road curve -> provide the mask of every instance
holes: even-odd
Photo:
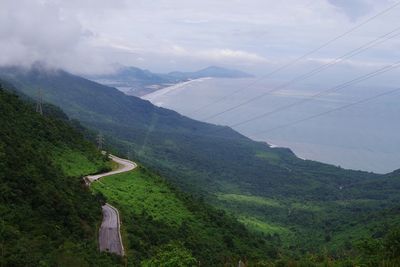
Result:
[[[104,251],[117,254],[122,256],[125,254],[121,236],[120,231],[120,221],[119,214],[118,210],[114,207],[107,203],[102,206],[103,220],[101,226],[99,230],[99,245],[100,251]],[[119,164],[119,166],[116,170],[101,174],[95,175],[87,176],[85,180],[90,186],[90,183],[98,180],[103,177],[130,171],[136,168],[137,164],[131,161],[111,155],[110,156],[111,159]]]
[[[110,155],[110,158],[115,162],[119,164],[119,166],[116,170],[105,173],[94,175],[92,175],[86,176],[86,178],[90,183],[95,181],[103,177],[112,175],[120,173],[127,172],[136,168],[137,166],[137,164],[131,161],[117,157],[113,155]]]

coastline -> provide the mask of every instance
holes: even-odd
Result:
[[[155,105],[157,106],[161,106],[163,104],[161,103],[156,103],[152,101],[155,101],[153,100],[166,95],[172,92],[176,92],[177,90],[182,89],[189,85],[193,83],[202,82],[206,80],[213,79],[210,77],[205,77],[203,78],[194,79],[187,81],[178,83],[164,88],[148,94],[141,96],[140,98],[151,102]]]

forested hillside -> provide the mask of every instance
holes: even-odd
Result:
[[[253,141],[226,127],[218,126],[193,120],[167,109],[156,107],[149,102],[132,96],[127,96],[115,89],[98,84],[60,70],[47,70],[40,67],[25,69],[9,67],[0,69],[0,76],[14,84],[18,89],[33,97],[37,94],[38,87],[42,89],[44,99],[59,106],[71,117],[80,121],[85,125],[102,132],[120,142],[115,143],[125,153],[130,152],[147,165],[158,169],[184,188],[190,190],[195,186],[207,190],[220,191],[228,186],[235,187],[240,186],[242,191],[249,191],[253,193],[278,196],[301,195],[306,199],[321,198],[335,199],[341,193],[338,188],[381,176],[370,173],[345,170],[331,165],[298,159],[289,149],[270,148],[267,144]]]
[[[91,144],[84,140],[82,134],[69,125],[65,115],[59,116],[54,114],[56,109],[59,115],[63,113],[56,108],[46,105],[44,117],[35,112],[33,103],[24,103],[16,96],[0,88],[0,226],[1,266],[112,266],[118,264],[118,260],[108,255],[101,255],[97,249],[96,239],[97,225],[101,219],[101,213],[100,202],[87,189],[82,183],[81,175],[102,171],[109,168],[107,161]]]
[[[281,245],[278,239],[272,236],[264,236],[251,233],[233,217],[220,210],[213,208],[202,201],[182,192],[145,167],[141,166],[130,172],[107,177],[92,185],[92,189],[96,192],[101,192],[107,200],[120,210],[122,221],[123,233],[129,266],[236,266],[239,260],[246,260],[251,266],[268,262],[272,263],[280,257]]]
[[[16,68],[4,68],[0,70],[0,76],[15,84],[20,89],[31,96],[35,95],[38,87],[43,89],[45,99],[63,108],[71,117],[79,120],[83,125],[106,134],[108,143],[123,155],[130,154],[146,166],[157,171],[175,185],[187,192],[202,196],[210,203],[227,210],[235,216],[251,230],[267,235],[278,235],[286,249],[296,257],[309,253],[326,254],[340,257],[357,250],[357,243],[366,238],[383,237],[398,226],[399,214],[390,211],[397,210],[400,197],[398,187],[400,177],[396,173],[383,175],[359,171],[346,170],[335,166],[299,159],[289,149],[277,148],[270,148],[267,144],[253,141],[228,128],[195,121],[169,110],[156,107],[150,103],[135,97],[125,95],[115,89],[97,84],[59,70],[47,70],[37,67],[30,70],[23,70]],[[385,216],[378,215],[382,210],[387,211]],[[367,218],[375,218],[373,223]]]
[[[252,234],[233,218],[190,196],[181,192],[153,173],[143,167],[130,173],[117,175],[104,178],[102,182],[95,183],[91,192],[83,183],[82,176],[87,174],[107,171],[111,166],[107,159],[91,144],[84,140],[82,134],[70,125],[67,117],[56,107],[46,104],[43,116],[34,111],[35,103],[25,96],[20,96],[7,92],[16,90],[7,84],[7,91],[0,89],[0,121],[2,125],[0,132],[0,177],[1,199],[0,208],[2,223],[0,242],[2,250],[1,263],[5,266],[104,266],[122,265],[123,260],[115,256],[98,252],[96,234],[101,218],[101,205],[105,198],[119,208],[121,213],[125,232],[124,240],[127,244],[129,266],[162,266],[168,262],[184,266],[197,265],[200,261],[203,266],[219,266],[225,263],[234,265],[241,259],[257,262],[268,259],[273,260],[278,257],[279,243],[274,240]],[[23,98],[28,102],[23,102],[19,98]]]

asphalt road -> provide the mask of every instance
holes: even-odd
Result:
[[[119,213],[117,209],[107,203],[102,207],[103,216],[103,220],[101,226],[99,230],[99,243],[100,251],[104,251],[117,254],[123,256],[124,252],[120,230],[120,224]],[[111,159],[119,164],[119,166],[116,170],[102,174],[87,176],[85,180],[89,184],[98,180],[103,177],[130,171],[136,168],[138,166],[134,162],[111,155],[110,156]]]
[[[102,208],[103,214],[103,220],[99,232],[99,243],[100,251],[104,251],[117,254],[123,256],[124,254],[124,250],[120,234],[120,226],[118,210],[106,203]]]
[[[125,172],[132,170],[138,166],[134,162],[124,159],[111,155],[110,156],[111,159],[119,164],[119,166],[116,170],[109,172],[101,174],[96,175],[92,175],[85,177],[90,181],[88,182],[93,182],[103,177],[112,175]]]

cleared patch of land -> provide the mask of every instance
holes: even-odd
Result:
[[[278,234],[284,237],[290,235],[290,231],[289,229],[278,224],[268,223],[263,220],[258,219],[254,217],[242,216],[240,218],[239,216],[239,221],[245,225],[245,226],[251,230],[264,233],[265,234]]]
[[[90,174],[98,172],[104,169],[111,168],[112,162],[104,161],[100,158],[93,158],[89,159],[85,154],[80,151],[71,149],[66,147],[55,149],[55,150],[52,156],[53,160],[57,167],[60,167],[64,174],[71,177],[78,177],[83,175],[81,174]]]
[[[182,202],[178,200],[166,185],[153,179],[149,179],[147,174],[138,170],[134,170],[127,173],[123,173],[102,178],[102,180],[91,185],[93,189],[102,193],[106,196],[109,202],[117,205],[123,210],[140,214],[145,211],[147,213],[155,220],[163,221],[163,222],[171,224],[181,224],[182,221],[191,218],[191,215]]]

